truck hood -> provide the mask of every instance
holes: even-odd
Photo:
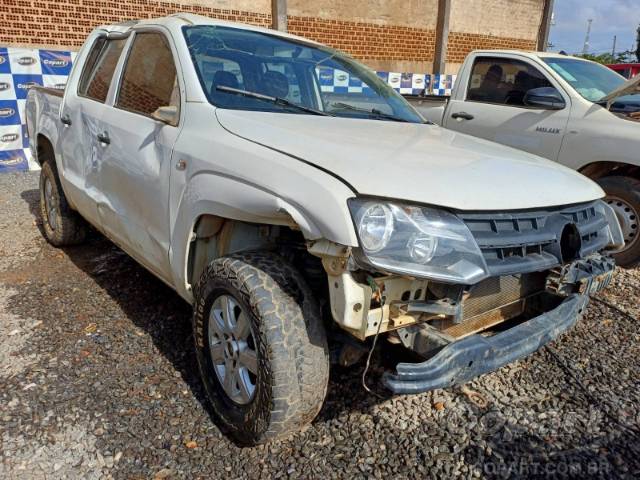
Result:
[[[308,115],[217,109],[216,114],[222,126],[230,132],[245,139],[298,158],[340,178],[360,194],[391,198],[464,210],[510,210],[557,206],[589,201],[602,197],[604,193],[596,184],[574,171],[547,160],[510,148],[431,125],[360,119],[338,118]]]
[[[630,79],[601,99],[598,103],[602,104],[606,102],[607,108],[610,108],[613,102],[618,98],[623,96],[636,94],[640,93],[640,74]]]

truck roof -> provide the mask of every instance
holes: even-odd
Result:
[[[499,55],[504,54],[516,54],[530,57],[547,58],[570,58],[578,60],[582,60],[588,62],[589,60],[574,56],[562,54],[554,52],[531,51],[521,50],[497,49],[484,49],[482,50],[475,50],[471,53],[490,54],[495,54]]]
[[[136,20],[129,20],[124,22],[99,26],[97,29],[109,32],[114,32],[125,33],[139,26],[154,25],[161,25],[171,30],[180,28],[187,25],[215,25],[266,33],[270,35],[284,38],[293,39],[298,41],[316,45],[322,44],[309,39],[275,30],[243,23],[227,21],[208,17],[191,13],[176,13],[165,17]]]

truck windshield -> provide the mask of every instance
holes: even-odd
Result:
[[[311,43],[238,28],[209,25],[183,27],[184,36],[203,89],[210,103],[222,108],[289,113],[310,114],[309,110],[286,107],[288,103],[342,117],[423,123],[423,119],[404,98],[369,69],[339,51]],[[287,101],[283,102],[265,101],[258,96],[266,96]],[[260,95],[239,95],[233,91],[238,90]]]
[[[624,78],[607,67],[595,63],[569,58],[563,58],[549,57],[543,59],[547,65],[551,68],[574,88],[581,96],[590,101],[597,102],[625,82]]]

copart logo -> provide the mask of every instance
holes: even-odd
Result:
[[[58,83],[53,86],[53,88],[63,90],[66,88],[66,83]]]
[[[28,89],[34,86],[38,86],[39,84],[35,82],[31,81],[33,82],[19,83],[17,84],[17,88],[22,89]]]
[[[423,78],[418,77],[414,79],[414,83],[419,86],[419,85],[423,84],[424,81]]]
[[[26,66],[32,65],[36,63],[36,59],[32,57],[25,56],[17,59],[17,62],[19,65]]]
[[[14,141],[18,139],[19,138],[19,134],[15,133],[7,133],[9,134],[5,134],[0,137],[0,142],[5,143],[9,143]]]
[[[11,85],[7,82],[0,82],[0,91],[5,91],[10,89]],[[0,58],[2,58],[1,56]]]
[[[5,118],[13,116],[15,113],[15,109],[14,109],[10,107],[6,107],[4,108],[0,108],[0,118]]]
[[[344,81],[348,79],[348,78],[347,74],[342,73],[337,75],[337,80],[340,81]]]
[[[67,66],[69,62],[63,59],[44,59],[42,64],[49,66],[53,68],[63,68]]]
[[[333,71],[323,70],[320,73],[320,78],[324,81],[331,81],[333,78]]]

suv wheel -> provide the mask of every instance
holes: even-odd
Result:
[[[623,267],[630,268],[636,266],[640,261],[640,217],[640,181],[634,178],[622,176],[611,176],[599,179],[598,182],[606,193],[605,201],[613,208],[620,223],[625,240],[625,246],[621,251],[613,255],[617,264]]]
[[[46,239],[53,245],[58,247],[81,244],[87,235],[87,225],[83,218],[69,206],[61,186],[56,169],[51,160],[43,161],[40,177],[39,187],[40,193],[40,208],[43,229]]]
[[[255,445],[300,429],[317,415],[325,398],[329,372],[329,361],[326,337],[317,303],[301,275],[280,257],[271,253],[254,252],[216,259],[208,265],[194,289],[195,301],[193,326],[198,362],[205,387],[219,423],[237,442],[247,445]]]

